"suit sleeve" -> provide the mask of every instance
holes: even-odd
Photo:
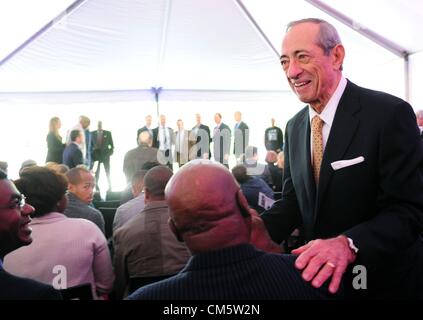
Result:
[[[109,134],[110,140],[109,144],[111,148],[110,149],[110,155],[112,155],[114,151],[114,145],[111,131]]]
[[[116,279],[114,285],[114,290],[118,299],[122,299],[124,296],[126,288],[129,282],[129,277],[126,266],[126,253],[125,248],[122,237],[122,229],[117,229],[113,236],[114,246],[114,260],[113,262]]]
[[[261,216],[271,237],[275,242],[280,243],[284,240],[291,234],[293,230],[301,225],[302,221],[297,199],[289,167],[289,162],[288,131],[288,124],[287,128],[286,139],[286,147],[284,152],[285,160],[283,186],[283,190],[281,199],[275,202],[273,206],[268,210],[264,212]]]
[[[249,147],[249,128],[247,124],[245,124],[244,133],[244,153],[246,148],[248,145]]]
[[[72,159],[75,166],[76,166],[80,164],[83,164],[83,156],[82,152],[78,147],[74,153],[73,152]]]
[[[231,131],[229,127],[227,126],[222,130],[223,146],[223,155],[229,155],[230,153],[231,135]]]
[[[96,289],[97,292],[101,294],[110,292],[112,290],[114,281],[114,274],[109,250],[107,244],[106,237],[97,230],[95,230],[95,245],[93,261],[93,271]],[[94,233],[94,230],[91,231]]]
[[[264,135],[264,142],[266,150],[270,150],[271,149],[271,145],[268,139],[268,133],[269,129],[266,129]]]
[[[141,129],[138,129],[137,132],[137,136],[136,140],[137,144],[136,142],[137,146],[139,143],[139,134],[141,133]]]
[[[278,132],[278,147],[282,149],[283,145],[283,133],[281,129],[279,129]]]
[[[381,260],[404,250],[415,243],[421,232],[423,225],[423,148],[416,125],[416,120],[411,107],[403,101],[395,107],[381,134],[380,141],[378,165],[379,189],[376,201],[376,215],[371,219],[352,228],[345,232],[347,236],[353,239],[354,243],[359,249],[359,257],[369,265],[375,265]]]

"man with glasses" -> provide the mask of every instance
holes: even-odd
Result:
[[[33,207],[25,203],[25,198],[17,189],[4,172],[0,170],[0,300],[29,300],[52,299],[56,300],[61,299],[61,294],[50,286],[30,279],[20,278],[8,273],[3,269],[2,262],[5,255],[17,249],[22,246],[30,245],[32,241],[31,233],[32,231],[28,224],[31,222],[30,215],[34,210]]]

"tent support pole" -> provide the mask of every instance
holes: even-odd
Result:
[[[237,0],[235,1],[247,17],[247,19],[251,22],[253,26],[264,40],[270,48],[276,55],[279,61],[280,56],[280,53],[275,48],[271,42],[263,31],[254,19],[248,10],[244,5],[241,0]]]
[[[57,16],[52,20],[45,25],[24,42],[18,47],[5,57],[4,59],[0,60],[0,66],[2,66],[3,65],[13,57],[27,46],[34,41],[48,30],[67,16],[73,11],[85,2],[87,0],[77,0],[74,2]]]
[[[304,0],[307,2],[336,19],[337,20],[374,42],[388,50],[399,57],[403,58],[409,54],[406,49],[395,43],[385,38],[373,31],[361,25],[355,21],[353,19],[338,11],[321,1],[319,0]]]

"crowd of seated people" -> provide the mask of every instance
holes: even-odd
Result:
[[[44,167],[33,166],[22,171],[21,178],[15,181],[16,186],[21,193],[25,195],[26,199],[34,208],[31,225],[33,241],[31,245],[20,248],[5,256],[4,263],[5,270],[17,276],[29,278],[48,284],[56,284],[60,288],[71,287],[88,283],[91,285],[93,297],[98,297],[109,293],[112,289],[114,278],[111,259],[105,238],[99,227],[87,219],[73,218],[67,217],[64,213],[67,207],[68,199],[66,192],[68,185],[67,179],[54,171]]]
[[[168,224],[169,210],[164,194],[165,188],[172,175],[171,166],[160,165],[160,160],[170,160],[162,144],[189,142],[190,154],[187,159],[210,159],[210,130],[201,121],[201,117],[196,115],[197,122],[193,129],[182,131],[181,126],[174,134],[179,141],[169,140],[164,116],[160,117],[162,127],[151,128],[151,124],[140,129],[137,135],[138,146],[126,154],[123,167],[129,185],[121,194],[121,206],[107,209],[113,211],[112,226],[106,226],[105,211],[106,202],[96,196],[96,181],[91,166],[86,164],[92,143],[88,129],[89,119],[81,115],[80,123],[67,132],[66,144],[59,133],[61,122],[57,116],[51,119],[48,137],[48,153],[45,166],[41,167],[33,160],[29,159],[23,162],[19,171],[19,179],[15,181],[17,188],[34,208],[31,222],[33,243],[29,246],[24,246],[4,256],[3,268],[15,277],[28,278],[60,289],[90,284],[93,299],[123,299],[134,290],[135,278],[145,281],[155,281],[178,274],[190,259],[191,251],[172,231]],[[257,204],[258,191],[273,199],[275,180],[263,178],[265,165],[258,162],[257,148],[248,145],[242,140],[243,146],[239,158],[240,164],[234,171],[250,206],[260,212],[264,209]],[[2,170],[7,171],[7,163],[1,161]],[[260,172],[251,176],[245,174],[245,167],[249,173]],[[242,126],[239,118],[234,130]],[[260,190],[256,190],[253,182],[260,184]],[[235,173],[240,170],[244,173],[241,177]],[[267,165],[275,163],[272,159]]]
[[[110,248],[104,235],[104,220],[101,213],[93,207],[92,203],[95,186],[95,182],[92,172],[84,166],[78,166],[70,170],[61,164],[48,162],[44,168],[33,163],[20,169],[20,177],[15,181],[17,193],[25,195],[27,203],[32,204],[19,209],[22,219],[31,215],[32,243],[6,252],[2,264],[2,269],[16,279],[32,279],[27,282],[46,291],[46,298],[60,298],[60,293],[55,294],[54,288],[59,290],[90,284],[92,299],[122,299],[131,293],[130,286],[133,278],[155,280],[170,277],[179,273],[190,259],[191,252],[184,242],[180,242],[168,223],[169,215],[168,202],[165,198],[165,189],[172,176],[172,171],[167,167],[154,162],[145,166],[150,169],[136,172],[132,182],[133,199],[123,205],[116,216],[116,222],[113,232],[112,248]],[[10,299],[17,298],[11,292]],[[9,184],[14,184],[6,179]]]

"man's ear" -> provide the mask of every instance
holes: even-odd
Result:
[[[151,193],[150,192],[147,188],[144,187],[144,199],[145,203],[149,202],[150,200]]]
[[[184,242],[183,238],[182,237],[178,231],[175,225],[173,220],[170,218],[169,217],[168,222],[169,226],[171,230],[174,234],[179,242]]]
[[[333,60],[334,68],[337,70],[342,70],[341,67],[342,67],[345,56],[345,50],[342,44],[337,44],[333,50],[334,62]]]

